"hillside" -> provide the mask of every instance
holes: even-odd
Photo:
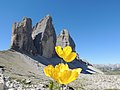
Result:
[[[7,75],[9,75],[15,78],[16,76],[18,77],[22,77],[26,76],[40,78],[38,77],[42,77],[39,75],[44,75],[43,70],[43,69],[45,66],[50,64],[55,65],[59,63],[60,63],[60,61],[61,59],[57,57],[49,58],[49,59],[39,56],[40,55],[35,56],[29,55],[22,53],[16,52],[18,51],[11,50],[8,50],[4,51],[0,51],[0,67],[3,67],[5,70],[4,74]],[[76,60],[72,61],[74,62],[68,63],[70,68],[79,68],[77,67],[83,68],[83,72],[82,70],[83,73],[90,72],[86,70],[89,69],[86,64],[81,62],[82,61]],[[97,71],[95,68],[93,69]],[[99,70],[98,71],[99,73]]]
[[[44,65],[40,63],[39,63],[28,56],[24,54],[18,53],[20,52],[12,51],[0,51],[0,66],[4,68],[4,74],[5,76],[9,76],[13,78],[19,78],[17,79],[22,78],[22,79],[24,78],[28,78],[28,77],[32,78],[36,77],[34,78],[41,78],[42,75],[43,77],[43,70],[42,72]],[[47,63],[46,59],[45,59],[41,57],[38,58],[41,60],[45,60],[43,61]]]
[[[27,55],[17,52],[13,50],[9,50],[7,51],[0,51],[0,67],[4,68],[4,70],[5,82],[4,82],[8,89],[9,88],[19,88],[19,90],[23,90],[25,88],[29,88],[26,90],[39,90],[35,88],[38,88],[44,90],[48,90],[48,83],[50,79],[51,78],[46,77],[43,72],[43,67],[44,69],[45,65],[52,63],[53,64],[59,63],[60,59],[56,57],[49,59],[44,58],[40,56],[34,56]],[[86,90],[90,89],[95,90],[95,89],[99,90],[104,89],[120,89],[120,75],[107,75],[97,74],[93,75],[87,74],[80,74],[78,79],[70,84],[68,85],[73,88],[75,89],[73,90]],[[74,63],[76,62],[69,64],[71,68],[72,67],[76,67],[73,65],[78,65]],[[1,82],[0,80],[0,84],[1,86]],[[6,90],[8,90],[7,88]]]

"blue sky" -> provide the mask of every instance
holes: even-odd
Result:
[[[57,35],[58,35],[63,28],[65,28],[69,30],[70,34],[74,40],[76,44],[76,49],[78,53],[79,53],[81,58],[88,60],[88,62],[93,63],[100,63],[104,64],[115,63],[120,63],[120,0],[0,0],[0,50],[5,50],[9,48],[10,48],[10,44],[12,28],[12,24],[17,21],[21,21],[22,17],[26,16],[32,18],[33,24],[34,25],[42,18],[46,15],[49,14],[53,17],[53,22]]]

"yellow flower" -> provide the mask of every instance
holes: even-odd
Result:
[[[69,62],[73,61],[75,59],[76,55],[76,53],[74,52],[72,52],[72,48],[70,46],[66,46],[66,47],[62,49],[60,46],[56,46],[55,49],[55,50],[59,57],[63,58],[64,61]]]
[[[56,81],[61,84],[67,84],[77,79],[78,76],[82,69],[80,68],[75,69],[71,70],[69,68],[67,64],[66,64],[60,63],[62,64],[59,64],[54,67],[52,65],[48,65],[48,66],[44,68],[44,72],[46,76],[50,77]]]

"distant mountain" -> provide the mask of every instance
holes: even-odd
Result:
[[[93,66],[97,68],[98,69],[99,69],[105,73],[106,74],[120,74],[120,64],[94,64]]]

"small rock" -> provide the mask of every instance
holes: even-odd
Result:
[[[29,79],[28,78],[25,82],[26,84],[30,84],[32,81]]]

